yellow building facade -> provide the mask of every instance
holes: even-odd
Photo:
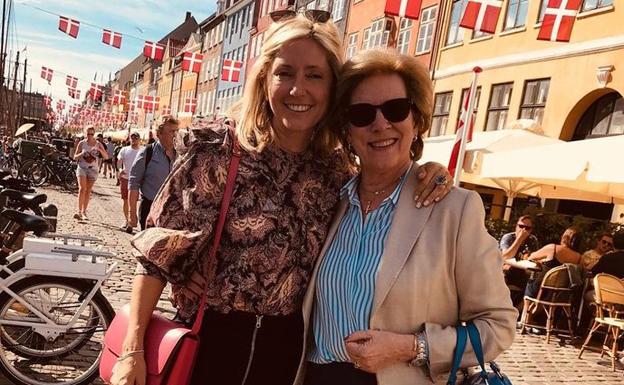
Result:
[[[624,28],[624,4],[610,0],[584,1],[574,23],[570,43],[536,40],[547,0],[504,1],[495,34],[476,34],[471,30],[459,28],[459,7],[465,6],[466,0],[455,0],[446,10],[441,28],[440,47],[433,73],[435,82],[436,102],[433,125],[429,136],[455,134],[464,95],[472,80],[472,69],[477,65],[483,69],[478,81],[479,90],[476,108],[475,132],[521,127],[531,124],[541,128],[546,135],[566,141],[612,135],[624,134]],[[624,207],[615,205],[611,213],[611,221],[624,222]],[[495,205],[505,202],[501,190],[491,191]]]

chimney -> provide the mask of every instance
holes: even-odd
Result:
[[[187,11],[186,14],[185,21],[188,21],[192,16],[191,12],[189,11]]]

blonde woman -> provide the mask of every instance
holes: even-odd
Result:
[[[197,310],[201,289],[204,285],[203,271],[213,271],[207,292],[207,307],[201,338],[202,343],[193,379],[193,384],[205,384],[206,380],[219,385],[242,384],[292,385],[302,351],[303,331],[301,304],[311,271],[326,236],[341,187],[349,177],[349,166],[344,153],[337,149],[338,141],[325,122],[334,97],[334,89],[342,62],[339,33],[331,22],[322,22],[314,16],[300,15],[274,24],[267,33],[261,54],[249,75],[237,127],[237,136],[243,150],[235,187],[216,263],[207,260],[205,251],[217,217],[231,155],[233,139],[226,126],[212,126],[197,130],[184,155],[178,161],[153,203],[150,215],[156,226],[138,234],[133,243],[139,252],[140,272],[135,279],[132,295],[129,331],[124,343],[126,358],[117,365],[111,382],[116,385],[143,384],[145,377],[143,342],[149,318],[166,282],[172,283],[173,300],[181,318],[192,319]],[[439,199],[450,190],[445,184],[426,183],[417,193],[423,201]],[[432,165],[422,171],[428,181],[437,174],[448,175],[445,169]]]
[[[100,156],[104,159],[108,159],[108,155],[106,149],[99,141],[94,138],[95,130],[92,126],[88,126],[85,130],[85,138],[78,143],[75,150],[74,159],[78,164],[76,173],[78,180],[79,187],[78,198],[78,212],[74,215],[74,219],[83,220],[89,219],[86,214],[90,199],[93,186],[98,176],[98,157]]]

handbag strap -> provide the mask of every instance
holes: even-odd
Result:
[[[447,385],[455,385],[457,378],[457,373],[460,367],[462,357],[464,353],[467,342],[467,334],[466,327],[462,325],[457,325],[456,330],[457,340],[454,355],[452,367],[447,381]]]
[[[240,147],[235,134],[231,129],[232,142],[233,140],[232,153],[225,188],[221,203],[219,216],[213,238],[213,242],[209,254],[209,260],[215,259],[219,246],[221,238],[235,183],[235,181],[241,157]],[[193,324],[190,335],[198,335],[202,325],[204,314],[208,285],[208,279],[207,279],[204,287],[198,309],[198,313]]]
[[[467,324],[467,329],[468,335],[476,357],[479,363],[481,370],[481,375],[483,378],[487,378],[487,371],[485,365],[483,351],[479,332],[477,328],[472,321]]]

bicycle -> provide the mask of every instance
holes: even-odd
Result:
[[[75,170],[75,165],[72,159],[62,155],[57,150],[52,147],[45,147],[41,150],[36,150],[33,162],[25,162],[20,170],[20,174],[33,183],[34,186],[41,186],[47,183],[53,183],[62,187],[70,191],[78,191],[78,185]]]
[[[0,261],[4,264],[0,267],[0,369],[8,379],[17,384],[32,385],[86,385],[97,377],[104,333],[114,318],[114,310],[101,292],[102,284],[115,272],[117,261],[109,265],[106,259],[115,255],[93,247],[101,240],[91,237],[46,233],[48,226],[46,219],[13,210],[5,210],[1,215],[10,221],[4,229],[15,228],[12,234],[5,234]],[[24,237],[23,248],[7,255],[7,249],[26,232],[31,232],[37,237]]]

